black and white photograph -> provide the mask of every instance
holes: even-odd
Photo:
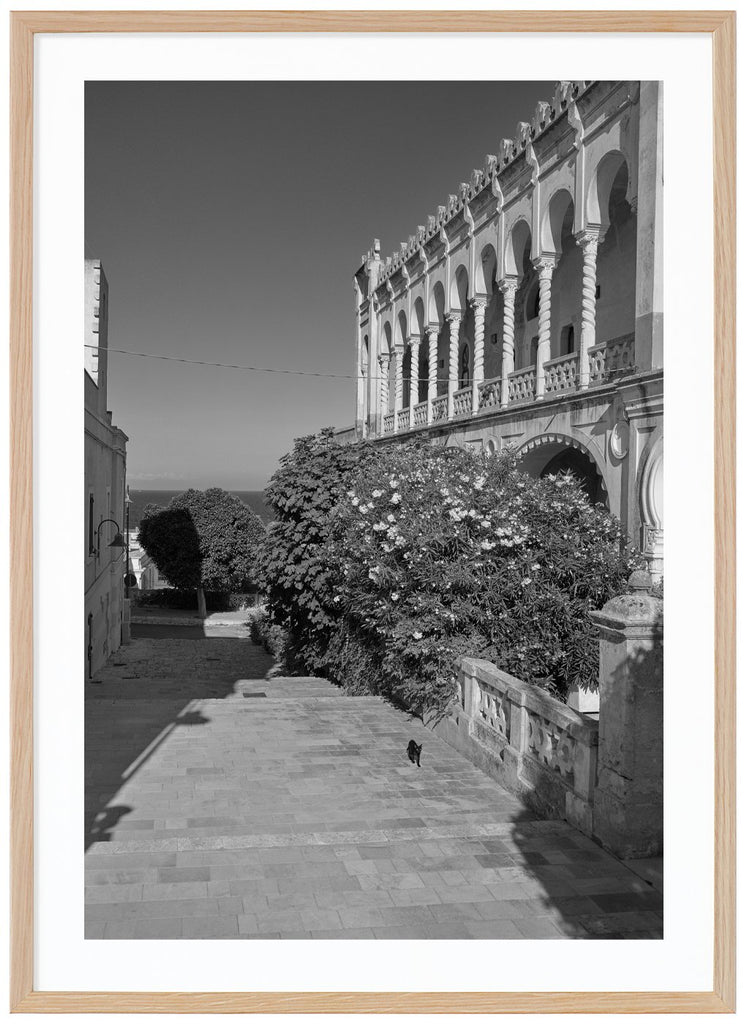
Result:
[[[649,940],[663,938],[663,83],[658,81],[247,80],[85,82],[84,418],[85,939]]]

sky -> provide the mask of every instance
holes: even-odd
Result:
[[[376,237],[381,240],[382,256],[390,255],[499,145],[501,138],[515,136],[517,121],[530,119],[537,101],[552,98],[553,82],[115,82],[86,84],[86,257],[101,259],[109,284],[109,344],[111,348],[259,367],[348,374],[356,373],[353,274]],[[218,486],[235,490],[262,490],[295,438],[328,426],[351,426],[355,411],[355,381],[190,365],[113,353],[109,359],[109,402],[114,422],[128,434],[128,481],[133,488],[166,489]]]

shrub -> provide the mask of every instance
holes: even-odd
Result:
[[[333,599],[336,584],[327,546],[334,513],[366,461],[375,455],[371,444],[341,445],[335,441],[333,429],[327,428],[318,435],[298,438],[291,453],[285,456],[265,491],[265,501],[272,510],[273,518],[258,556],[258,573],[271,623],[285,628],[288,633],[288,655],[301,671],[319,671],[324,665],[323,655],[335,632],[340,615]]]
[[[356,691],[389,694],[421,713],[444,713],[455,693],[455,660],[464,654],[487,658],[509,673],[544,686],[561,698],[571,684],[596,686],[598,651],[595,632],[586,614],[623,590],[630,571],[640,564],[636,554],[623,551],[620,525],[602,506],[591,506],[578,483],[570,475],[534,480],[517,471],[513,455],[490,456],[424,445],[354,446],[334,452],[329,438],[304,439],[303,448],[293,452],[271,486],[285,547],[264,559],[271,594],[280,594],[277,577],[282,579],[282,601],[270,599],[270,615],[285,622],[306,666]],[[294,483],[304,471],[297,458],[313,468],[317,498],[309,504],[308,488],[294,497]],[[300,523],[306,541],[294,557],[291,544]],[[331,461],[338,469],[331,488],[320,474]],[[306,515],[314,521],[314,543],[310,546]],[[282,568],[290,555],[294,566],[290,574]],[[295,518],[284,521],[290,501]],[[272,547],[277,532],[271,530],[267,546]]]

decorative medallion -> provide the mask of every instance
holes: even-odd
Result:
[[[620,459],[624,458],[627,454],[629,449],[629,435],[630,431],[629,424],[624,420],[619,420],[614,426],[610,435],[609,445],[611,453],[615,458]]]

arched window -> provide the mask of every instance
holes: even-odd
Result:
[[[573,324],[569,324],[561,330],[561,338],[560,355],[571,355],[575,350],[575,345],[574,328]]]
[[[459,382],[460,388],[464,388],[468,386],[469,382],[469,347],[464,345],[461,356],[460,367],[460,378]]]
[[[526,310],[526,317],[528,321],[535,319],[539,316],[539,283],[535,282],[528,292]]]

